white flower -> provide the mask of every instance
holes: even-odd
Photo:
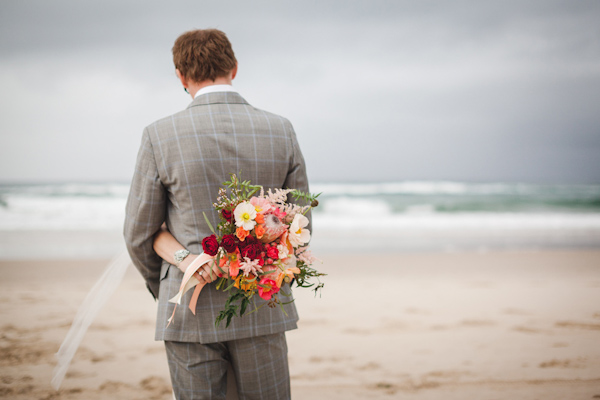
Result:
[[[309,224],[309,221],[304,215],[300,214],[296,214],[290,226],[288,238],[293,247],[297,247],[306,243],[310,240],[310,231],[304,228]]]
[[[288,257],[289,252],[287,246],[282,244],[280,244],[277,246],[278,254],[278,258],[280,259],[284,259]]]
[[[235,222],[237,227],[241,227],[247,231],[251,231],[255,227],[256,223],[255,219],[257,214],[254,206],[248,202],[243,202],[238,204],[234,211]]]

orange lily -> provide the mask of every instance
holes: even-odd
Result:
[[[239,258],[239,250],[236,249],[236,253],[228,255],[230,261],[229,270],[229,275],[230,277],[234,277],[238,276],[239,272],[240,265]]]
[[[290,242],[288,238],[288,232],[287,230],[281,235],[280,239],[280,243],[281,245],[285,245],[288,249],[289,254],[293,254],[294,252],[293,247]]]
[[[244,291],[250,291],[255,289],[256,287],[256,280],[255,280],[251,282],[247,282],[244,278],[244,282],[240,283],[244,275],[240,275],[235,281],[234,285],[235,287]]]
[[[290,280],[294,278],[294,274],[298,274],[301,272],[299,268],[295,267],[290,267],[292,268],[288,268],[284,271],[280,273],[277,279],[276,283],[278,287],[282,287],[281,286],[286,275]]]

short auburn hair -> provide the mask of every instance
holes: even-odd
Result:
[[[172,49],[173,59],[175,66],[185,78],[197,82],[201,82],[207,80],[213,81],[217,78],[227,76],[230,71],[234,69],[237,63],[231,44],[224,32],[216,29],[206,29],[202,30],[195,30],[186,32],[177,38]]]

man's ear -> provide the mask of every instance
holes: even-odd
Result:
[[[231,78],[232,80],[236,77],[238,68],[238,64],[236,61],[236,64],[234,68],[232,69],[232,73]]]
[[[181,82],[185,89],[186,88],[188,87],[187,82],[185,78],[177,68],[176,70],[176,74],[178,78],[179,78]]]

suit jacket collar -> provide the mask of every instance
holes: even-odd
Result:
[[[239,93],[235,92],[213,92],[209,93],[203,94],[197,97],[189,104],[188,108],[199,106],[204,106],[214,104],[249,104]]]

